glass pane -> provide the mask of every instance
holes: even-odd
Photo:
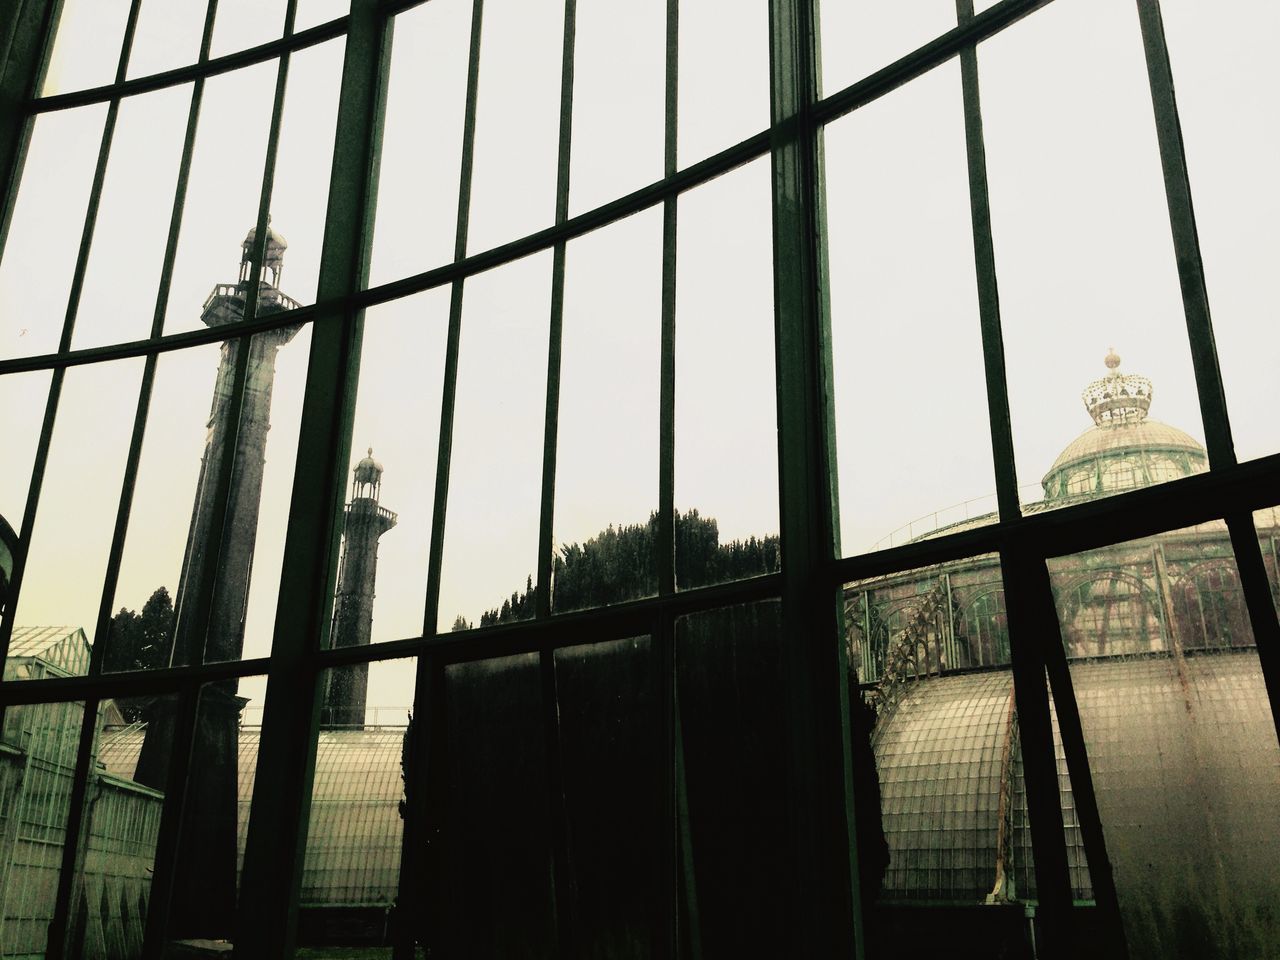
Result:
[[[256,225],[277,69],[277,64],[272,61],[209,78],[204,89],[190,175],[168,300],[165,334],[201,328],[204,324],[202,306],[223,288],[235,287],[237,280],[236,264],[243,259],[242,245]],[[272,227],[288,235],[289,225],[276,220]]]
[[[422,633],[435,489],[442,384],[450,299],[449,288],[441,288],[366,311],[352,446],[352,467],[343,553],[339,569],[340,614],[350,626],[340,626],[336,610],[331,642],[339,646],[413,637]]]
[[[956,8],[954,0],[915,0],[909,4],[889,0],[872,0],[872,2],[850,3],[828,2],[820,5],[822,88],[824,95],[829,95],[893,62],[956,26]]]
[[[779,686],[781,617],[780,604],[772,601],[716,610],[676,620],[676,776],[681,852],[687,886],[681,891],[683,911],[696,903],[702,950],[706,956],[760,956],[784,954],[790,937],[776,903],[787,868],[789,841],[784,781],[785,753],[781,690]]]
[[[468,253],[481,251],[551,225],[554,220],[563,33],[563,0],[498,0],[487,4],[482,29],[473,180],[469,226]]]
[[[1033,510],[1155,483],[1205,469],[1201,423],[1185,327],[1142,45],[1134,6],[1099,0],[1047,6],[979,47],[991,204],[1016,458],[1021,482],[1041,485],[1023,492],[1024,506]],[[1147,417],[1154,383],[1159,402],[1156,412],[1168,425]],[[1076,401],[1083,387],[1092,428]]]
[[[1253,519],[1259,539],[1262,554],[1272,591],[1273,601],[1277,607],[1277,612],[1280,613],[1280,508],[1272,507],[1254,512]]]
[[[1280,248],[1268,225],[1280,211],[1280,193],[1272,182],[1268,158],[1280,150],[1280,125],[1269,108],[1267,93],[1280,83],[1280,69],[1266,41],[1280,29],[1280,8],[1263,0],[1241,0],[1212,6],[1181,0],[1165,0],[1161,8],[1171,61],[1195,207],[1197,235],[1205,269],[1217,349],[1227,395],[1237,456],[1244,460],[1280,450],[1268,413],[1280,399],[1280,390],[1268,359],[1280,351],[1276,310],[1266,278]]]
[[[127,75],[130,79],[162,72],[193,63],[197,60],[206,18],[208,0],[143,0],[140,10],[130,57]]]
[[[766,0],[686,0],[680,4],[678,51],[679,96],[678,101],[678,166],[686,167],[769,127],[770,121],[769,77],[769,20]]]
[[[42,91],[43,97],[112,83],[116,75],[131,0],[64,0],[59,18],[57,32]]]
[[[8,358],[54,352],[59,347],[106,111],[104,104],[43,114],[36,118],[0,265],[0,356]],[[40,283],[31,283],[31,277],[40,277]]]
[[[662,4],[617,4],[601,0],[587,0],[576,5],[570,215],[585,211],[663,177],[665,78],[665,12]]]
[[[146,338],[151,334],[156,297],[173,208],[176,182],[192,95],[190,84],[125,99],[121,102],[71,344],[76,349]],[[73,247],[68,236],[61,242]]]
[[[549,791],[541,680],[537,654],[448,666],[445,681],[448,740],[448,782],[441,842],[442,863],[432,901],[440,905],[437,930],[444,954],[536,958],[554,955],[556,939],[554,894],[552,889],[551,828],[548,817]]]
[[[6,880],[0,887],[0,940],[7,954],[17,957],[44,957],[54,910],[65,842],[76,759],[83,719],[84,703],[52,703],[9,707],[5,712],[0,737],[0,828],[4,829],[5,845],[0,851],[0,867]],[[5,678],[58,675],[58,671],[45,668],[38,653],[6,663]],[[88,651],[83,633],[77,639]]]
[[[347,15],[350,10],[351,0],[298,0],[295,22],[295,32],[330,21],[336,18]]]
[[[134,359],[70,368],[65,378],[14,623],[18,627],[65,625],[66,631],[80,629],[91,637],[96,627],[107,562],[118,508],[127,453],[135,414],[143,360]]]
[[[217,12],[211,46],[211,56],[216,57],[281,38],[284,28],[286,0],[218,0]]]
[[[828,126],[825,131],[830,291],[842,548],[847,555],[994,520],[994,481],[974,267],[959,66],[951,62]]]
[[[676,309],[676,372],[675,505],[678,512],[676,556],[678,586],[688,588],[768,572],[778,568],[778,491],[773,307],[771,181],[766,157],[679,197]]]
[[[0,515],[17,533],[21,526],[46,405],[51,375],[48,370],[0,376],[0,447],[6,467],[0,474]]]
[[[556,489],[553,607],[560,612],[655,594],[657,585],[653,516],[657,508],[660,352],[662,213],[660,206],[569,243],[567,251],[563,323]]]
[[[396,16],[378,182],[378,198],[369,283],[380,284],[452,261],[454,255],[472,6],[472,0],[434,0]]]
[[[321,956],[336,956],[340,947],[344,956],[390,958],[389,939],[398,887],[404,820],[400,805],[406,796],[402,768],[407,727],[408,708],[386,709],[375,706],[391,684],[402,704],[412,700],[415,660],[404,659],[325,670],[326,699],[317,743],[308,832],[299,905],[298,944],[305,948],[330,950]]]
[[[563,772],[576,933],[592,955],[613,958],[647,958],[655,955],[670,917],[670,905],[663,903],[664,865],[660,850],[669,849],[671,824],[664,821],[663,773],[667,760],[659,696],[659,673],[649,637],[559,649],[555,654],[558,730]]]
[[[444,632],[459,620],[478,625],[533,617],[535,602],[533,582],[538,547],[551,263],[549,250],[467,280],[459,359],[447,519],[437,629]]]
[[[1280,796],[1280,750],[1226,527],[1218,522],[1049,561],[1108,852],[1113,868],[1131,957],[1254,957],[1274,954],[1280,947],[1280,929],[1269,919],[1278,888],[1274,867],[1280,855],[1276,797]]]

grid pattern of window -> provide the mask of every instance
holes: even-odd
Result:
[[[1122,900],[1109,867],[1105,784],[1090,779],[1086,704],[1077,704],[1062,640],[1100,616],[1127,616],[1136,637],[1145,629],[1136,595],[1090,583],[1061,623],[1047,561],[1213,520],[1226,524],[1233,576],[1202,570],[1178,615],[1216,623],[1215,591],[1241,591],[1272,710],[1280,697],[1280,629],[1252,513],[1275,503],[1280,454],[1237,462],[1164,20],[1186,20],[1176,0],[1086,6],[1066,0],[959,1],[843,41],[838,15],[810,0],[674,1],[624,26],[635,69],[608,69],[620,32],[589,0],[381,0],[175,3],[168,34],[153,0],[22,0],[0,15],[0,172],[4,175],[0,402],[18,414],[0,441],[22,487],[0,624],[0,659],[19,629],[60,608],[93,644],[83,675],[0,680],[0,711],[64,702],[77,744],[56,829],[64,838],[47,918],[49,956],[73,952],[101,709],[111,700],[152,697],[157,763],[142,746],[137,779],[164,794],[142,952],[158,957],[167,937],[221,930],[248,956],[286,956],[293,947],[327,677],[404,657],[412,665],[413,722],[406,739],[398,905],[396,950],[456,945],[483,929],[489,955],[741,955],[749,949],[808,956],[861,955],[871,790],[848,740],[868,735],[845,685],[847,584],[980,555],[999,555],[1002,590],[976,606],[931,617],[919,673],[938,672],[961,655],[950,622],[963,621],[977,650],[1008,650],[1044,955],[1074,952],[1077,824],[1099,919],[1087,929],[1096,949],[1123,950]],[[1134,262],[1131,287],[1160,291],[1181,316],[1210,470],[1144,490],[1103,478],[1113,497],[1025,512],[1019,495],[1030,365],[1005,362],[1026,344],[1028,290],[1051,299],[1052,220],[1000,232],[1016,189],[1047,196],[1063,185],[1018,178],[1028,151],[1096,138],[1045,108],[1018,149],[986,134],[1014,116],[983,97],[1017,84],[1020,66],[995,51],[1052,49],[1052,26],[1124,7],[1135,57],[1116,93],[1154,132],[1134,175],[1145,188],[1161,263]],[[845,343],[879,349],[873,277],[843,272],[905,242],[896,231],[919,212],[951,225],[919,253],[919,290],[947,258],[962,257],[965,276],[943,292],[968,324],[967,364],[924,382],[903,375],[856,401],[870,424],[859,433],[841,404],[871,373],[851,362]],[[378,596],[411,604],[405,627],[350,645],[331,635],[356,434],[400,413],[424,454],[412,471],[418,509],[394,502]],[[908,474],[870,421],[897,425],[929,477],[947,472],[925,436],[961,435],[997,491],[992,522],[859,553],[876,479]],[[860,241],[857,217],[827,212],[833,194],[873,176],[839,137],[882,118],[937,133],[953,153],[956,189],[910,214],[869,209]],[[183,902],[219,769],[235,767],[239,689],[262,675],[265,701],[233,923]],[[160,554],[173,591],[172,655],[150,660],[144,625],[116,616],[122,583]],[[247,227],[239,281],[219,285],[201,248],[228,221]],[[624,72],[653,82],[602,106],[586,92]],[[610,491],[620,512],[569,523],[595,491]],[[644,302],[648,326],[607,321],[622,299]],[[937,125],[907,99],[930,89],[949,112]],[[597,443],[601,459],[635,455],[620,470],[582,473]],[[951,417],[911,417],[954,392]],[[197,323],[186,287],[212,289]],[[87,54],[120,41],[109,70]],[[955,863],[969,885],[988,883],[975,864]],[[434,134],[422,156],[404,124]],[[927,332],[939,305],[913,306]],[[1068,769],[1072,810],[1059,802]]]

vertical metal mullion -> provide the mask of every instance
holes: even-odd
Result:
[[[785,912],[795,955],[864,956],[855,814],[849,742],[850,715],[837,590],[827,585],[826,576],[834,561],[835,538],[832,480],[831,409],[829,342],[824,336],[818,134],[812,111],[818,85],[815,14],[812,0],[771,0],[770,9],[771,152],[778,446],[782,558],[783,630],[780,648],[782,701],[788,762],[786,770],[791,854],[790,875],[779,880],[787,891]]]
[[[253,958],[291,957],[308,827],[320,705],[317,654],[328,630],[344,496],[363,318],[350,307],[351,298],[367,280],[378,150],[383,120],[389,39],[387,18],[375,0],[354,0],[348,22],[316,301],[328,305],[312,321],[312,335],[269,669],[259,755],[250,813],[236,924],[236,955]],[[293,3],[285,29],[292,29]]]

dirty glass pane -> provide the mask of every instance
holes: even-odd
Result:
[[[563,774],[577,933],[597,957],[646,959],[659,950],[671,908],[664,900],[664,851],[673,843],[663,789],[667,750],[661,713],[657,657],[648,637],[559,649],[555,654],[558,730]]]
[[[176,182],[192,95],[190,83],[124,99],[120,107],[75,323],[72,347],[77,349],[149,337],[153,323],[156,297],[172,215]],[[77,245],[67,236],[61,244],[74,250]]]
[[[770,120],[769,79],[769,12],[765,0],[685,0],[679,4],[678,71],[678,166],[686,167],[768,128]]]
[[[140,10],[126,76],[130,79],[157,73],[194,63],[197,59],[206,19],[208,0],[143,0]]]
[[[679,197],[676,290],[675,481],[677,586],[685,589],[773,571],[779,567],[777,457],[770,170],[767,158],[753,162]]]
[[[348,482],[347,508],[338,589],[341,607],[362,606],[372,599],[371,622],[361,642],[392,640],[419,635],[423,629],[429,547],[433,521],[441,395],[450,295],[447,286],[366,310]],[[348,645],[335,620],[331,643]],[[376,572],[376,590],[369,581]]]
[[[551,225],[554,219],[558,150],[564,0],[492,0],[486,6],[482,28],[468,253],[482,251]]]
[[[1280,67],[1268,42],[1280,29],[1280,7],[1262,0],[1241,0],[1211,5],[1184,0],[1166,0],[1161,5],[1194,203],[1199,248],[1204,264],[1219,362],[1224,380],[1237,456],[1243,460],[1276,452],[1280,448],[1269,413],[1280,400],[1280,388],[1268,359],[1280,352],[1280,326],[1268,276],[1280,248],[1271,225],[1280,213],[1280,192],[1273,182],[1270,159],[1280,150],[1280,123],[1271,109],[1269,93],[1280,83]]]
[[[374,286],[451,261],[454,254],[472,7],[472,0],[434,0],[396,15],[379,172],[377,204],[369,282]]]
[[[974,265],[959,66],[952,61],[824,128],[832,343],[842,551],[849,555],[995,521],[994,479]]]
[[[1269,919],[1277,891],[1274,865],[1280,856],[1280,831],[1276,829],[1280,783],[1280,750],[1227,530],[1220,521],[1049,561],[1050,570],[1109,854],[1132,958],[1259,957],[1280,950],[1280,931]]]
[[[657,591],[654,514],[657,509],[660,351],[662,210],[656,207],[567,244],[556,472],[556,510],[554,518],[553,607],[560,612],[652,595]]]
[[[390,936],[398,887],[404,821],[400,807],[405,794],[401,765],[407,731],[408,708],[403,705],[412,701],[415,660],[405,659],[327,669],[322,682],[325,697],[317,743],[308,832],[299,905],[298,944],[315,950],[343,948],[362,957],[390,957]]]
[[[466,280],[458,372],[449,493],[437,630],[445,631],[461,622],[478,626],[533,617],[535,606],[534,583],[538,547],[551,267],[549,250]]]
[[[41,93],[48,96],[109,84],[115,80],[131,0],[65,0],[62,6],[49,65]]]
[[[573,118],[569,215],[590,209],[663,177],[666,34],[665,8],[660,4],[618,4],[603,0],[584,0],[576,5]]]
[[[40,115],[36,117],[0,264],[0,356],[7,358],[56,352],[63,328],[106,111],[104,103]],[[31,277],[40,277],[40,283],[31,283]]]
[[[552,883],[550,804],[541,678],[537,654],[448,666],[445,678],[448,783],[439,785],[444,792],[440,869],[434,873],[433,908],[444,953],[538,959],[555,953],[557,938]]]
[[[858,3],[828,2],[819,5],[822,48],[822,95],[828,96],[900,58],[956,26],[956,6],[954,0],[916,0],[907,4],[894,0],[864,0]]]
[[[242,245],[256,225],[277,67],[274,60],[210,78],[205,85],[167,307],[165,334],[202,328],[203,305],[224,288],[235,288],[239,278],[238,266],[244,257]],[[291,237],[289,223],[273,219],[272,228],[287,238]],[[289,305],[273,284],[277,305]],[[283,250],[285,267],[290,262]]]
[[[66,372],[40,500],[14,620],[15,628],[64,625],[67,634],[80,629],[90,638],[95,630],[144,362],[139,358],[75,367]]]
[[[1100,0],[1048,5],[978,47],[994,242],[1016,458],[1024,509],[1029,512],[1162,482],[1206,469],[1201,421],[1186,332],[1144,56],[1135,6]]]
[[[702,948],[706,956],[781,955],[791,937],[776,906],[780,878],[786,873],[788,834],[783,771],[786,765],[780,687],[781,604],[771,601],[710,611],[682,618],[676,622],[676,781],[681,865],[686,881],[681,893],[683,912],[696,902]]]

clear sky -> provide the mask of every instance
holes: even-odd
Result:
[[[990,194],[1019,483],[1035,486],[1063,445],[1091,425],[1078,396],[1110,347],[1156,384],[1152,416],[1202,438],[1135,10],[1111,0],[1059,0],[979,48]],[[970,512],[990,510],[993,480],[979,334],[958,64],[951,62],[830,126],[825,134],[837,446],[844,552],[863,551],[912,519],[974,499]],[[1163,2],[1219,350],[1240,457],[1276,451],[1278,309],[1266,285],[1277,256],[1279,122],[1262,100],[1280,78],[1263,39],[1280,30],[1280,9],[1261,0]],[[680,198],[677,273],[676,505],[717,518],[723,539],[778,532],[769,164],[765,157]],[[543,252],[466,284],[440,622],[477,618],[535,573],[552,255]],[[642,522],[657,505],[661,210],[651,209],[568,244],[554,541],[579,542],[609,525]],[[422,631],[449,291],[439,289],[368,312],[352,459],[371,447],[386,469],[381,498],[400,520],[381,542],[374,639],[406,637]],[[470,0],[434,0],[397,17],[371,279],[383,283],[448,261],[454,249]],[[143,362],[74,367],[67,376],[17,622],[93,627]],[[485,13],[468,252],[477,252],[553,222],[563,0],[487,0]],[[72,345],[80,348],[149,334],[191,86],[126,99],[121,109]],[[581,212],[662,176],[664,5],[579,0],[569,212]],[[93,105],[40,117],[0,271],[0,353],[7,358],[56,350],[106,107]],[[164,331],[194,330],[213,284],[236,280],[241,243],[256,214],[276,66],[268,62],[207,81]],[[215,345],[161,357],[115,607],[139,607],[159,584],[175,591],[220,350]],[[769,120],[765,0],[692,0],[681,6],[678,159],[685,166],[764,128]],[[288,244],[282,289],[304,303],[314,299],[343,49],[339,38],[292,57],[271,213]],[[309,341],[306,330],[280,352],[244,653],[269,652]],[[954,25],[952,0],[823,4],[823,87],[834,92]],[[120,0],[68,0],[48,92],[108,82],[127,4]],[[0,377],[1,514],[20,523],[49,377],[44,373]],[[131,77],[191,61],[198,43],[203,0],[144,0]],[[283,4],[220,0],[214,55],[276,36]],[[400,662],[373,668],[370,705],[402,705],[412,698],[412,670]],[[341,0],[303,0],[300,27],[342,13]]]

